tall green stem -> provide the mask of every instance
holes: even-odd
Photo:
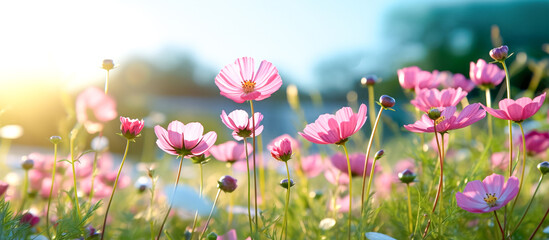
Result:
[[[351,238],[351,229],[352,209],[352,177],[351,166],[348,151],[346,147],[345,143],[342,144],[344,150],[347,162],[348,173],[349,183],[349,200],[348,219],[348,239],[350,240]]]
[[[49,238],[50,239],[52,239],[52,236],[49,227],[50,218],[49,217],[49,210],[50,208],[53,191],[55,180],[56,168],[57,158],[57,154],[58,144],[56,143],[54,143],[54,159],[52,169],[51,185],[49,194],[48,199],[46,214],[46,231]]]
[[[524,130],[522,125],[523,124],[519,122],[518,124],[521,130],[522,140],[523,149],[522,152],[522,164],[521,177],[518,191],[512,206],[511,209],[511,214],[513,211],[520,194],[523,184],[524,175],[525,169],[526,149],[526,145],[525,138]]]
[[[216,205],[218,201],[221,190],[222,189],[218,189],[214,202],[212,206],[212,208],[209,215],[205,226],[199,238],[200,239],[202,239],[208,227],[212,215]],[[191,237],[190,239],[192,239],[192,234]]]
[[[89,202],[91,203],[93,198],[94,192],[94,185],[96,174],[97,169],[98,151],[100,150],[96,149],[95,148],[94,154],[94,158],[92,170],[91,183],[90,191],[89,196]],[[98,145],[101,145],[101,141],[103,140],[103,130],[101,130],[98,136],[99,141]]]
[[[29,170],[25,169],[25,175],[24,177],[22,191],[21,189],[22,199],[21,204],[19,210],[20,214],[22,212],[26,203],[28,192],[29,176],[28,171]]]
[[[172,192],[172,195],[170,199],[170,204],[162,223],[158,234],[156,240],[159,240],[162,233],[162,231],[168,217],[173,205],[173,201],[177,190],[178,184],[180,177],[182,166],[183,160],[183,156],[179,155],[178,158],[181,158],[180,161],[178,172],[176,179],[174,188]]]
[[[106,70],[106,77],[104,90],[105,92],[105,96],[108,92],[108,88],[109,76],[110,70]]]
[[[436,119],[434,122],[434,127],[435,139],[437,143],[437,147],[439,151],[440,167],[440,175],[439,184],[437,192],[431,213],[431,216],[430,216],[426,227],[423,234],[423,238],[425,238],[429,230],[430,225],[432,220],[432,216],[434,213],[436,209],[439,199],[440,198],[442,198],[443,177],[443,173],[444,151],[444,143],[443,141],[441,145],[439,142],[438,137],[438,133],[436,129]]]
[[[75,161],[76,161],[74,153],[74,142],[78,133],[80,127],[78,125],[71,131],[70,142],[69,144],[70,146],[71,163],[73,176],[74,190],[75,205],[77,212],[78,219],[81,219],[81,215],[80,208],[77,191],[76,171],[75,170]]]
[[[249,155],[247,145],[247,141],[245,137],[244,140],[244,146],[246,159],[247,175],[247,185],[248,199],[247,203],[248,211],[249,225],[250,231],[250,235],[253,235],[253,231],[251,213],[251,186],[250,188],[251,183],[250,176],[249,159]]]
[[[287,174],[287,191],[286,195],[285,212],[284,217],[283,230],[282,230],[284,234],[281,238],[281,240],[283,236],[285,240],[286,238],[287,240],[288,224],[288,208],[290,200],[290,195],[291,181],[289,169],[287,161],[285,161],[285,163]]]
[[[203,170],[202,163],[199,163],[200,175],[200,181],[199,194],[199,198],[202,199],[203,191]],[[191,238],[192,240],[195,230],[198,219],[198,208],[195,212],[195,216],[194,217],[190,240]],[[214,205],[215,207],[215,202]],[[199,239],[201,239],[200,237]],[[212,210],[213,212],[213,209]]]
[[[489,139],[492,139],[493,137],[493,125],[492,116],[490,115],[488,115],[487,122],[488,120],[489,135]],[[488,87],[485,89],[486,99],[486,103],[487,107],[491,108],[492,106],[491,101],[491,97],[490,90]]]
[[[501,231],[502,239],[503,240],[505,239],[504,229],[502,227],[497,214],[497,211],[494,211],[494,214],[496,221],[498,224],[500,231]]]
[[[364,208],[365,186],[366,175],[369,158],[369,156],[371,149],[372,144],[381,115],[384,109],[385,108],[381,107],[378,114],[373,127],[366,151],[365,162],[363,173],[362,189],[361,196],[361,217],[364,212]],[[366,194],[367,194],[367,202],[369,199],[371,183],[372,182],[374,173],[375,165],[377,159],[374,159],[370,173]],[[371,111],[374,109],[372,108],[369,110]]]
[[[258,226],[259,218],[257,200],[258,199],[257,194],[257,175],[256,154],[256,137],[255,120],[255,116],[254,111],[253,102],[254,101],[250,100],[250,104],[252,119],[252,126],[253,156],[253,164],[254,172],[253,170],[254,178],[254,199],[255,219],[256,231],[259,236],[259,228]]]
[[[410,191],[409,189],[410,187],[408,183],[406,184],[407,194],[408,212],[409,230],[411,235],[413,234],[413,230],[412,215],[411,197]]]
[[[375,109],[374,100],[374,86],[372,85],[368,85],[368,89],[369,105],[370,110],[369,112],[372,132],[375,127],[373,127],[377,124],[377,120],[374,124],[374,119],[376,119],[376,115],[374,111],[373,110]],[[380,146],[380,140],[379,136],[376,135],[375,138],[375,143],[377,148],[381,147]]]
[[[529,236],[529,240],[532,240],[535,235],[540,228],[549,213],[549,208],[548,208],[545,214],[536,228],[532,233],[530,237]]]
[[[544,176],[544,174],[542,174],[539,180],[536,188],[535,191],[532,196],[527,206],[527,207],[518,223],[514,229],[509,233],[508,237],[510,238],[514,232],[518,229],[526,215],[534,199],[534,198],[538,191]]]
[[[101,240],[104,239],[106,226],[107,219],[110,207],[116,190],[120,175],[127,156],[128,151],[129,147],[130,141],[128,138],[126,145],[122,161],[119,168],[116,179],[115,180],[113,188],[107,207],[103,223],[101,234]]]
[[[508,120],[509,140],[509,167],[508,165],[509,171],[509,177],[513,176],[512,175],[512,166],[513,152],[512,125],[512,121]],[[511,92],[509,75],[507,67],[505,62],[504,60],[499,62],[503,65],[503,67],[505,72],[505,76],[507,92],[507,98],[511,100]]]

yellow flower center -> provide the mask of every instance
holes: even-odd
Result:
[[[487,193],[485,198],[484,199],[485,202],[491,207],[493,207],[497,205],[496,200],[497,202],[497,199],[499,198],[495,197],[495,193],[491,194],[489,194]]]
[[[435,120],[435,122],[437,125],[441,123],[441,122],[445,120],[445,117],[444,116],[440,116],[439,118]]]
[[[246,93],[250,93],[254,91],[255,87],[255,85],[256,83],[250,80],[244,80],[246,81],[242,81],[242,87],[244,92]]]

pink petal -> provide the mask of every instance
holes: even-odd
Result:
[[[192,149],[191,148],[191,153],[194,155],[199,155],[205,153],[210,147],[214,145],[216,140],[217,140],[217,135],[215,132],[211,131],[207,133],[206,133],[198,144]]]
[[[168,131],[169,142],[172,146],[176,148],[181,149],[184,147],[183,142],[183,137],[185,126],[184,124],[176,120],[177,121],[172,121],[168,126],[167,132]]]
[[[235,110],[228,115],[229,119],[233,122],[232,123],[237,128],[232,130],[242,130],[247,128],[248,126],[248,114],[246,111],[242,110],[238,109],[240,110]]]
[[[191,122],[184,126],[184,148],[187,149],[193,149],[198,143],[201,139],[203,134],[204,127],[203,129],[203,125],[197,122]]]
[[[515,198],[518,193],[519,187],[519,180],[515,177],[513,176],[508,179],[500,196],[495,195],[498,197],[498,202],[501,201],[503,202],[500,205],[504,206],[505,205],[510,201]]]
[[[504,186],[505,180],[505,178],[501,175],[495,174],[493,174],[487,177],[482,181],[487,193],[490,194],[495,194],[495,196],[497,196],[501,195],[501,192]]]
[[[456,202],[459,207],[467,211],[474,213],[481,213],[488,212],[490,208],[488,204],[477,201],[476,200],[469,197],[460,192],[457,192],[455,196],[456,196]]]
[[[245,81],[248,80],[253,80],[254,78],[254,59],[250,57],[241,57],[243,58],[238,58],[235,62],[240,68],[240,73],[241,79]]]

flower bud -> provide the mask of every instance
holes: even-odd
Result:
[[[291,159],[292,154],[292,150],[291,141],[287,138],[282,138],[271,146],[269,146],[269,147],[272,157],[280,161],[286,162]]]
[[[204,164],[209,160],[208,155],[204,154],[202,154],[200,155],[191,157],[191,161],[195,164]]]
[[[408,184],[414,181],[417,175],[408,169],[407,169],[403,171],[399,173],[398,172],[398,176],[401,182],[404,183]]]
[[[489,53],[490,57],[497,61],[504,61],[508,56],[508,47],[505,45],[499,47],[491,49]]]
[[[279,185],[286,189],[288,189],[288,179],[284,179],[280,181]],[[291,178],[290,180],[290,187],[293,187],[295,184],[293,180]]]
[[[39,223],[40,219],[40,218],[36,216],[29,212],[23,214],[20,220],[20,223],[25,224],[25,223],[31,225],[29,226],[33,227]]]
[[[543,175],[549,172],[549,162],[545,161],[540,163],[536,166]]]
[[[382,95],[379,100],[380,103],[382,107],[386,108],[390,108],[394,106],[395,104],[395,99],[387,95]]]
[[[218,188],[224,191],[229,193],[234,191],[237,187],[237,180],[234,178],[228,175],[221,177],[218,181]]]
[[[104,59],[102,64],[102,68],[108,71],[114,68],[114,63],[112,59]]]
[[[218,236],[216,233],[212,232],[208,234],[206,238],[208,240],[215,240],[219,237]]]
[[[361,80],[361,84],[363,87],[368,86],[374,86],[378,79],[376,75],[371,75],[369,76],[363,77]]]
[[[63,139],[59,136],[51,136],[50,138],[50,142],[54,144],[59,144],[62,140]]]
[[[380,150],[377,152],[376,153],[374,157],[376,160],[382,158],[384,154],[384,150]]]
[[[440,118],[441,114],[440,110],[437,108],[431,108],[428,113],[429,118],[432,120],[436,120]]]
[[[120,117],[121,125],[120,124],[121,135],[125,137],[126,139],[131,140],[132,140],[139,136],[144,126],[144,121],[142,120],[136,119],[132,119],[125,117]]]
[[[30,159],[28,159],[24,158],[22,161],[21,165],[24,170],[29,170],[33,168],[34,166],[34,160]]]

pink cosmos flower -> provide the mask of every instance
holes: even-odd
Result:
[[[319,144],[342,144],[346,142],[350,136],[357,132],[364,124],[366,120],[367,107],[362,103],[357,114],[354,113],[350,107],[344,107],[337,111],[335,115],[331,114],[326,114],[320,115],[316,121],[307,125],[303,131],[298,133],[303,137],[309,141]]]
[[[442,133],[452,130],[466,127],[484,118],[486,114],[485,110],[480,109],[480,103],[474,103],[464,108],[458,116],[456,113],[456,107],[452,106],[446,107],[442,112],[437,124],[437,132]],[[404,126],[409,131],[418,133],[425,132],[434,132],[434,121],[429,118],[427,114],[424,114],[421,119],[417,121],[413,124],[409,124]]]
[[[500,69],[496,64],[486,63],[483,59],[479,59],[476,64],[474,62],[470,62],[470,72],[469,74],[472,81],[478,86],[485,88],[492,88],[500,84],[503,80],[505,76],[505,71]]]
[[[137,137],[138,137],[144,126],[144,120],[132,119],[125,117],[120,117],[121,125],[120,127],[122,135],[128,139],[131,140]]]
[[[549,149],[549,132],[539,132],[535,130],[533,130],[525,135],[527,153],[532,156],[535,155],[539,154],[544,153]],[[521,137],[519,141],[520,147],[520,149],[523,149],[523,142]]]
[[[281,139],[286,138],[291,141],[291,147],[293,150],[297,150],[300,146],[300,145],[299,141],[294,138],[288,134],[284,134],[277,137],[270,142],[269,145],[274,145],[274,143],[280,141]]]
[[[509,178],[507,182],[505,182],[505,177],[497,174],[492,174],[484,179],[482,182],[478,180],[468,182],[463,192],[457,192],[456,197],[457,205],[467,211],[474,213],[485,213],[497,210],[503,207],[517,195],[519,188],[518,186],[519,182],[517,178],[513,176]]]
[[[348,185],[349,183],[349,176],[341,171],[332,166],[331,167],[327,167],[324,172],[324,176],[327,181],[335,185]]]
[[[291,141],[287,138],[283,138],[281,139],[270,146],[267,147],[270,151],[272,157],[280,161],[285,161],[283,162],[289,161],[292,155],[292,150]]]
[[[494,152],[491,157],[491,161],[492,169],[498,169],[504,171],[505,171],[508,169],[509,157],[508,158],[509,154],[508,152]]]
[[[417,88],[421,89],[426,88],[435,88],[440,84],[437,78],[438,72],[436,70],[431,73],[431,72],[421,70],[418,66],[411,66],[413,67],[408,67],[400,69],[397,71],[399,82],[402,88],[413,91]]]
[[[243,103],[244,101],[253,100],[259,101],[269,97],[281,87],[282,81],[277,69],[273,64],[265,60],[262,61],[256,73],[254,73],[254,59],[250,57],[243,57],[237,59],[234,63],[225,66],[215,78],[215,83],[220,90],[220,94],[238,103]]]
[[[222,110],[221,118],[222,122],[230,129],[233,130],[232,136],[235,140],[240,141],[245,138],[252,137],[253,129],[253,119],[251,118],[248,119],[248,113],[243,110],[234,110],[228,115]],[[260,124],[263,118],[262,114],[258,112],[254,113],[255,123],[255,136],[257,136],[261,133],[263,129],[263,125]]]
[[[77,121],[85,127],[87,131],[91,134],[96,133],[102,130],[104,123],[114,119],[117,115],[116,108],[116,103],[114,99],[104,93],[104,91],[94,87],[90,87],[85,90],[79,94],[76,100],[76,113]],[[93,116],[88,115],[89,111],[93,112]]]
[[[9,186],[9,184],[5,182],[1,181],[0,182],[0,197],[2,197],[2,196],[7,190]]]
[[[521,122],[529,118],[535,114],[539,110],[543,104],[547,93],[543,93],[543,94],[533,99],[523,97],[517,100],[508,99],[504,99],[499,102],[499,110],[493,109],[482,105],[483,108],[494,117],[506,120],[511,120],[517,122]]]
[[[209,153],[216,159],[224,162],[233,163],[242,160],[246,159],[246,152],[244,148],[244,144],[240,144],[235,141],[229,141],[222,144],[212,146],[209,150]],[[249,143],[247,143],[248,155],[252,153],[253,149],[252,145]]]
[[[363,176],[366,155],[362,153],[354,153],[349,155],[349,160],[351,168],[352,177],[357,176]],[[333,166],[344,174],[348,175],[347,160],[344,154],[340,153],[336,153],[329,158]],[[368,177],[372,167],[373,158],[369,158],[366,174]],[[376,166],[375,172],[380,170],[379,166]]]
[[[407,158],[400,160],[396,163],[392,169],[392,172],[388,172],[384,171],[380,174],[376,174],[374,183],[375,187],[375,197],[387,198],[391,196],[390,194],[394,191],[397,192],[401,192],[405,191],[405,186],[401,182],[397,174],[407,169],[413,172],[417,172],[414,160],[411,158]]]
[[[313,154],[315,155],[306,156],[301,158],[301,163],[299,167],[304,172],[307,177],[312,178],[318,176],[325,168],[322,158],[320,154]],[[295,163],[299,164],[297,161]]]
[[[39,223],[40,219],[38,216],[36,216],[29,212],[23,214],[20,220],[20,223],[25,224],[25,223],[31,225],[29,226],[33,227]]]
[[[416,99],[411,100],[411,104],[420,110],[424,112],[428,112],[432,108],[455,106],[468,94],[460,88],[455,89],[449,88],[441,91],[437,89],[416,89]]]
[[[179,155],[183,157],[190,157],[200,155],[209,150],[211,146],[213,146],[217,138],[217,134],[215,132],[211,131],[203,135],[203,125],[197,122],[192,122],[185,125],[183,123],[176,120],[171,122],[168,126],[167,130],[158,125],[154,129],[158,139],[156,142],[159,148],[171,155]]]
[[[216,240],[238,240],[237,235],[237,233],[235,229],[231,229],[231,230],[223,235],[219,236],[218,236]],[[251,237],[249,237],[244,240],[251,240]]]
[[[466,78],[463,74],[457,73],[453,74],[447,71],[446,71],[439,73],[439,78],[441,83],[443,87],[448,88],[462,88],[463,91],[467,92],[471,92],[474,88],[476,85],[471,80]]]

